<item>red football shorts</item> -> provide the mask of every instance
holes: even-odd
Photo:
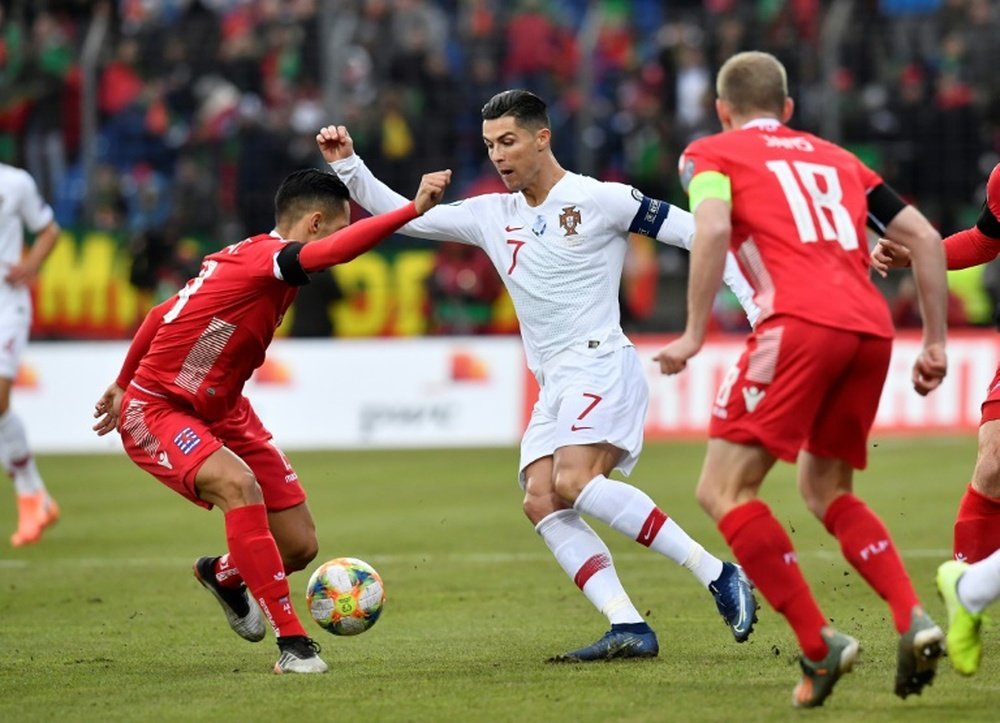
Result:
[[[133,462],[169,487],[196,504],[211,510],[212,505],[199,498],[195,486],[195,476],[207,457],[224,446],[241,458],[252,470],[262,490],[265,504],[269,511],[278,511],[290,508],[305,501],[305,493],[286,457],[271,441],[272,436],[259,419],[246,398],[242,397],[227,418],[216,422],[207,422],[169,400],[146,393],[131,385],[126,390],[123,398],[119,429],[125,451]]]
[[[990,385],[987,397],[982,404],[981,409],[981,420],[980,424],[984,424],[989,421],[1000,419],[1000,366],[998,366],[997,372]]]
[[[748,338],[746,349],[737,363],[726,375],[714,402],[709,430],[710,436],[741,444],[760,444],[775,457],[793,463],[802,448],[817,456],[842,459],[856,469],[864,469],[867,461],[867,438],[876,414],[891,355],[892,340],[818,325],[794,317],[782,316],[765,320]]]

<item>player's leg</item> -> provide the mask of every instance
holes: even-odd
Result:
[[[224,512],[229,555],[256,601],[266,613],[279,635],[287,635],[302,663],[293,663],[287,668],[282,665],[286,658],[284,649],[276,667],[301,672],[321,672],[327,666],[318,659],[291,606],[283,565],[269,527],[262,493],[251,469],[225,446],[204,422],[158,398],[129,386],[123,398],[119,428],[124,449],[132,461],[163,483],[194,503],[207,509],[217,504]],[[196,567],[197,578],[217,597],[235,631],[250,640],[264,638],[264,624],[259,612],[242,589],[238,595],[245,604],[247,628],[241,632],[233,622],[231,596],[223,596],[215,582],[212,568],[203,569],[200,560]]]
[[[956,559],[972,563],[984,559],[1000,547],[1000,383],[999,371],[989,397],[982,406],[982,419],[979,431],[979,443],[977,459],[971,481],[961,499],[954,526],[953,554]]]
[[[852,343],[846,338],[835,345],[842,350],[854,346],[854,352],[828,389],[809,432],[809,437],[798,461],[798,487],[808,507],[839,542],[843,555],[873,589],[889,604],[896,629],[900,634],[895,692],[902,698],[919,691],[934,678],[937,661],[942,652],[943,633],[921,606],[909,576],[886,527],[876,514],[852,492],[854,470],[866,467],[868,433],[874,421],[891,354],[891,340],[860,335]]]
[[[16,321],[0,326],[0,462],[13,478],[18,510],[18,527],[11,537],[11,545],[18,546],[34,543],[40,539],[44,528],[57,522],[60,512],[58,506],[48,493],[29,446],[26,431],[20,418],[10,405],[12,387],[28,337],[27,322]]]
[[[305,492],[294,469],[286,456],[273,442],[272,436],[257,416],[248,400],[244,396],[224,426],[214,425],[212,429],[226,441],[226,446],[233,450],[251,469],[261,488],[268,513],[269,525],[278,547],[287,575],[306,568],[316,557],[318,546],[314,521],[307,505]]]
[[[317,673],[327,671],[327,666],[318,655],[318,648],[308,637],[294,610],[283,562],[270,529],[262,491],[250,467],[231,451],[222,446],[206,459],[195,475],[194,485],[199,497],[210,504],[220,507],[224,514],[229,555],[254,598],[263,611],[276,634],[281,655],[275,666],[275,672]]]
[[[794,705],[804,707],[821,706],[842,674],[851,669],[860,649],[857,641],[830,628],[801,571],[791,539],[765,502],[757,498],[757,490],[776,459],[794,462],[821,403],[825,387],[836,375],[836,367],[843,364],[840,350],[824,339],[812,340],[813,327],[792,317],[772,317],[758,326],[748,340],[745,352],[724,379],[714,402],[707,454],[696,494],[701,505],[712,516],[740,563],[774,609],[784,616],[795,634],[802,652],[800,662],[804,675],[792,694]]]
[[[712,593],[718,608],[739,643],[752,633],[756,610],[751,584],[735,564],[721,562],[695,541],[642,490],[626,482],[609,479],[608,475],[616,468],[627,475],[637,462],[642,445],[648,388],[642,366],[634,349],[627,348],[556,373],[557,381],[565,374],[570,380],[560,390],[560,404],[554,430],[556,449],[554,456],[555,491],[564,502],[573,504],[575,510],[601,520],[622,534],[684,566]]]
[[[590,526],[554,492],[552,456],[547,456],[528,464],[523,473],[525,484],[524,511],[564,571],[585,596],[609,621],[611,628],[598,642],[551,658],[551,662],[574,662],[630,657],[655,657],[658,653],[658,644],[655,634],[632,603],[619,578],[607,546]]]
[[[841,676],[852,669],[860,648],[858,641],[833,629],[821,611],[801,571],[790,537],[765,503],[756,497],[765,476],[776,460],[763,446],[738,444],[717,438],[710,439],[697,494],[700,503],[714,519],[737,559],[773,608],[785,618],[795,634],[802,652],[800,660],[803,676],[793,692],[793,704],[798,707],[821,706]]]
[[[601,520],[625,536],[672,560],[690,571],[713,596],[717,607],[738,642],[744,642],[751,634],[756,617],[756,605],[750,581],[736,565],[720,560],[695,541],[642,490],[630,484],[607,477],[623,454],[621,450],[606,444],[561,447],[556,453],[556,488],[563,499],[573,501],[576,510]]]

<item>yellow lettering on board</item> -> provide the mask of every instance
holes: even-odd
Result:
[[[395,258],[395,267],[394,271],[396,312],[392,331],[393,335],[414,336],[425,334],[427,329],[426,281],[434,266],[434,250],[414,250],[399,253]]]

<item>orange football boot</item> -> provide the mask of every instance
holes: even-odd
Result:
[[[58,505],[44,491],[33,494],[17,496],[18,514],[19,521],[17,530],[12,534],[10,541],[13,546],[18,547],[38,542],[41,538],[44,529],[59,520],[60,512]]]

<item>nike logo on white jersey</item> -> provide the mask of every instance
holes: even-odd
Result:
[[[510,233],[514,231],[520,230],[524,228],[523,226],[511,226],[509,225],[505,227],[505,232]]]
[[[756,387],[744,387],[742,390],[746,408],[748,412],[752,413],[760,402],[764,397],[766,393],[765,391]]]

